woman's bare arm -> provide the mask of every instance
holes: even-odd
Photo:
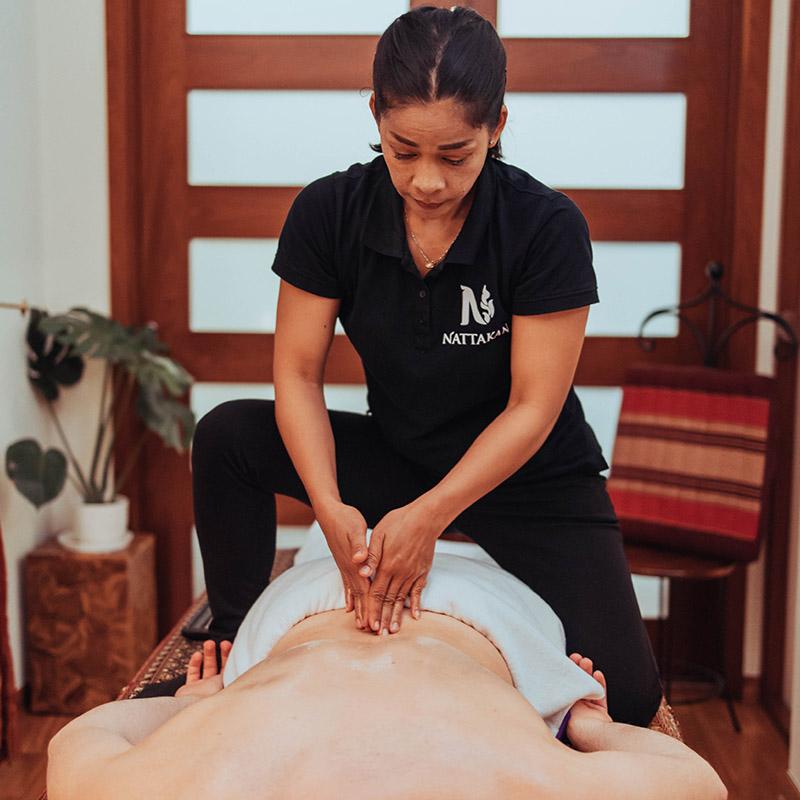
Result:
[[[341,501],[337,485],[334,440],[323,394],[323,373],[332,340],[340,300],[316,296],[281,280],[274,345],[273,377],[275,388],[275,407],[276,421],[283,441],[313,506],[321,505],[329,501]]]
[[[278,302],[273,369],[276,399],[275,404],[276,422],[286,449],[301,480],[342,575],[347,612],[355,610],[355,625],[360,628],[366,626],[366,599],[369,589],[369,579],[357,573],[367,556],[366,537],[367,523],[359,510],[342,502],[337,481],[335,443],[323,392],[324,369],[334,332],[340,300],[316,296],[282,280]]]

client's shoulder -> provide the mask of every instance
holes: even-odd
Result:
[[[676,797],[692,797],[698,800],[727,800],[727,790],[715,771],[702,758],[659,753],[648,753],[637,751],[598,751],[587,753],[572,751],[574,758],[561,798],[580,800],[607,800],[610,796],[617,800],[638,800],[643,797],[649,800],[671,800]]]

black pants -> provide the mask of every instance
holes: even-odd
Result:
[[[454,519],[453,526],[479,543],[502,567],[522,580],[551,606],[565,627],[568,652],[577,651],[592,658],[607,677],[609,709],[614,720],[642,726],[648,725],[659,706],[662,690],[654,657],[637,604],[615,514],[601,474],[567,476],[524,487],[499,486]],[[275,425],[274,401],[243,400],[223,403],[201,419],[195,433],[192,457],[195,516],[215,636],[232,638],[249,607],[266,587],[274,558],[276,522],[275,492],[310,502]],[[338,487],[343,501],[360,509],[371,529],[391,509],[411,502],[442,479],[393,451],[380,434],[376,421],[367,415],[329,410],[336,451]]]

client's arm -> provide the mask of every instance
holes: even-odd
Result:
[[[159,697],[113,701],[94,708],[69,723],[52,738],[48,747],[47,786],[49,800],[89,800],[106,796],[107,785],[104,780],[104,769],[114,757],[121,755],[162,725],[182,709],[198,700],[197,696],[182,697]]]
[[[48,748],[47,787],[49,800],[89,800],[108,797],[109,785],[103,771],[115,757],[123,754],[182,710],[202,697],[215,693],[222,688],[221,673],[232,645],[225,641],[221,647],[222,665],[218,671],[214,642],[208,641],[204,644],[203,654],[195,653],[189,661],[186,685],[180,689],[175,697],[159,697],[113,701],[99,706],[72,720],[51,739]]]
[[[708,762],[680,741],[652,730],[612,721],[608,715],[604,700],[585,703],[587,709],[574,707],[566,732],[573,747],[586,754],[589,768],[581,773],[586,782],[586,788],[578,794],[587,799],[613,797],[617,800],[632,800],[645,797],[651,800],[726,800],[728,792],[718,775]],[[599,670],[592,673],[592,661],[575,654],[570,657],[605,687],[605,678]]]

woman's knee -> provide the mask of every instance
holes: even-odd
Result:
[[[663,688],[655,663],[652,668],[629,673],[622,680],[618,678],[614,685],[609,677],[608,682],[608,691],[609,713],[614,721],[642,727],[649,726],[659,708],[663,695]]]
[[[229,400],[218,405],[204,415],[196,424],[192,442],[192,464],[194,468],[205,462],[207,458],[218,459],[225,454],[237,451],[243,443],[251,443],[256,439],[262,438],[267,434],[270,424],[274,424],[274,400]]]

